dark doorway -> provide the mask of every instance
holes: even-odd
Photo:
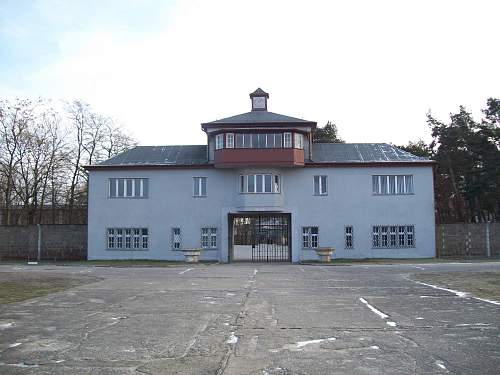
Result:
[[[258,213],[256,214],[229,214],[229,225],[230,261],[272,262],[291,262],[291,233],[290,229],[291,225],[291,214],[276,214]]]

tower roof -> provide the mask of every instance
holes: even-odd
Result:
[[[262,96],[268,98],[269,98],[269,94],[262,90],[261,88],[257,88],[254,92],[250,93],[250,98],[257,97],[257,96],[261,97]]]

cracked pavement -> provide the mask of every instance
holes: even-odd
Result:
[[[0,306],[0,374],[259,374],[263,375],[316,374],[497,374],[500,367],[500,306],[418,284],[411,280],[411,274],[430,272],[476,272],[500,269],[500,263],[476,263],[468,264],[380,265],[322,266],[249,264],[180,266],[161,268],[131,268],[52,266],[23,267],[0,265],[0,272],[33,272],[59,275],[95,277],[95,282],[42,297]]]

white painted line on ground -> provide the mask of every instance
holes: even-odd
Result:
[[[373,312],[383,319],[387,319],[389,316],[380,311],[368,303],[365,299],[361,297],[361,298],[358,299],[364,304]]]
[[[468,298],[470,297],[469,293],[458,291],[441,287],[431,284],[421,282],[412,280],[414,282],[421,285],[427,286],[432,288],[449,292],[454,294],[462,298]]]
[[[464,298],[471,298],[484,302],[500,306],[500,302],[493,300],[492,300],[476,297],[471,296],[470,293],[458,291],[446,288],[441,287],[431,284],[421,282],[413,280],[410,280],[415,283],[430,287],[436,289],[446,291],[454,294],[459,297]],[[426,296],[421,296],[422,299]]]
[[[389,318],[389,316],[368,303],[364,298],[360,297],[359,300],[364,304],[373,312],[378,315],[381,319],[385,319],[384,320]],[[393,321],[386,321],[386,324],[391,327],[396,327],[397,325],[397,323]]]
[[[193,270],[193,268],[189,268],[183,271],[179,272],[179,274],[183,274],[192,270]]]
[[[500,306],[500,302],[492,300],[480,298],[478,297],[473,297],[474,299],[489,303],[491,304],[498,305]]]

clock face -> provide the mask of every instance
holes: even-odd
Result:
[[[266,108],[266,104],[265,99],[264,97],[254,97],[253,100],[253,108],[258,109],[264,109]]]

